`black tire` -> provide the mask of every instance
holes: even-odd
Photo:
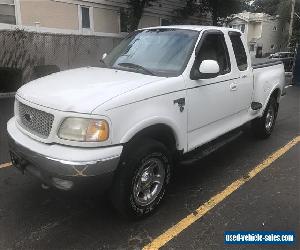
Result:
[[[275,125],[278,112],[278,109],[279,105],[276,100],[275,97],[272,96],[269,101],[268,105],[267,105],[265,110],[263,116],[252,121],[252,129],[254,134],[257,138],[264,139],[269,138],[272,133]]]
[[[163,199],[171,178],[172,160],[171,154],[163,144],[157,141],[146,138],[130,144],[124,149],[124,157],[122,157],[110,194],[110,198],[115,209],[122,215],[128,218],[137,219],[144,217],[153,213],[160,204]],[[155,179],[161,179],[161,182],[155,182]],[[142,202],[146,198],[144,205]],[[155,166],[150,168],[150,165]],[[151,196],[153,192],[155,195]]]

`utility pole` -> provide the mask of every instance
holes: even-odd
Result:
[[[295,1],[297,0],[291,0],[292,7],[291,14],[290,24],[289,31],[289,40],[288,44],[290,44],[291,38],[292,38],[293,30],[294,17],[295,11]]]

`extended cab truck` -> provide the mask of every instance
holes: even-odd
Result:
[[[26,84],[17,91],[15,105],[15,115],[7,124],[12,161],[15,166],[38,177],[46,184],[65,190],[80,187],[81,182],[86,183],[96,182],[94,189],[107,188],[114,206],[125,215],[140,217],[150,213],[161,203],[170,180],[174,162],[199,151],[204,147],[251,121],[254,133],[261,138],[269,137],[274,127],[280,100],[284,90],[284,69],[281,62],[273,61],[252,65],[243,34],[234,29],[196,26],[157,27],[139,30],[129,35],[110,53],[102,58],[103,67],[86,67],[53,74]]]

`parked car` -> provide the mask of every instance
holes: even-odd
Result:
[[[275,59],[290,58],[294,58],[294,53],[292,52],[279,52],[277,53],[272,54],[268,57],[271,59]]]
[[[279,52],[274,54],[273,54],[269,56],[269,58],[274,60],[278,60],[278,59],[282,61],[284,65],[285,71],[286,72],[292,72],[293,70],[294,63],[295,59],[295,54],[291,52]]]
[[[227,28],[195,26],[170,26],[141,29],[129,35],[103,59],[105,67],[86,67],[53,74],[33,81],[23,86],[17,91],[15,105],[15,115],[7,124],[12,162],[20,170],[31,173],[41,179],[45,184],[65,190],[80,188],[81,183],[96,183],[94,189],[108,189],[114,207],[125,216],[142,217],[154,211],[160,204],[164,197],[171,179],[173,169],[176,161],[198,159],[205,152],[211,152],[229,138],[245,124],[251,121],[254,134],[261,138],[268,138],[273,131],[281,97],[284,92],[284,68],[280,61],[265,61],[252,64],[243,35],[240,31]]]

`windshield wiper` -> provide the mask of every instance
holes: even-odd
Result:
[[[148,69],[140,65],[132,63],[120,63],[117,65],[127,67],[127,68],[131,68],[140,69],[149,74],[155,76],[155,73]]]

